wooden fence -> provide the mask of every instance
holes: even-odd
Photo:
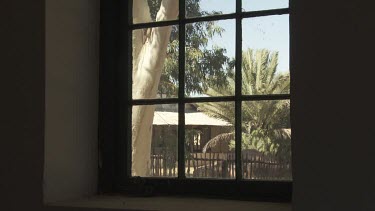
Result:
[[[185,168],[186,177],[197,178],[216,178],[235,179],[235,157],[234,153],[188,153],[186,157]],[[271,157],[260,154],[248,154],[244,153],[242,161],[243,177],[245,179],[270,180],[292,180],[291,171],[291,167],[290,163],[282,163]],[[177,161],[175,157],[164,155],[151,155],[151,176],[158,177],[177,177]]]

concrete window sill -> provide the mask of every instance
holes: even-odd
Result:
[[[209,211],[209,210],[220,211],[234,210],[238,211],[242,210],[251,211],[291,211],[292,209],[290,203],[277,203],[261,202],[241,201],[217,199],[188,198],[168,197],[144,197],[146,198],[138,197],[114,196],[94,196],[92,197],[62,202],[50,203],[46,206],[73,207],[96,208],[129,210],[142,210],[146,211],[155,210],[178,210],[176,211],[192,210],[196,211],[200,210]]]

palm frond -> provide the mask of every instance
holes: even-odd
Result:
[[[289,112],[290,104],[288,100],[270,100],[266,101],[244,101],[242,104],[242,130],[243,148],[257,150],[261,152],[268,153],[275,155],[282,153],[290,153],[290,147],[290,127]],[[288,73],[284,74],[276,74],[278,62],[278,52],[272,52],[266,49],[255,50],[249,49],[243,52],[242,75],[242,92],[245,94],[255,95],[276,94],[282,94],[289,93],[290,85],[290,78]],[[215,118],[221,119],[235,125],[235,111],[233,102],[215,102],[213,103],[200,103],[198,109]],[[234,78],[227,78],[227,84],[220,86],[212,86],[207,90],[206,94],[210,96],[228,96],[233,95],[235,88],[235,83]]]

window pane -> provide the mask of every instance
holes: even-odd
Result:
[[[162,105],[133,106],[132,119],[132,145],[133,149],[132,154],[132,176],[168,177],[178,177],[177,166],[178,120],[178,115],[177,104],[165,104]]]
[[[266,180],[292,180],[291,169],[291,137],[290,114],[290,100],[275,100],[273,101],[249,101],[243,102],[242,107],[242,152],[243,174],[243,179]]]
[[[141,23],[145,23],[159,21],[167,21],[174,20],[178,19],[179,2],[178,0],[174,1],[169,1],[168,4],[161,4],[163,0],[133,0],[133,22],[134,24]]]
[[[224,14],[235,13],[235,9],[236,1],[234,0],[186,0],[186,17],[189,18],[207,16]]]
[[[185,156],[186,160],[185,164],[186,170],[186,177],[201,178],[212,178],[235,179],[235,165],[234,142],[234,102],[220,102],[218,103],[208,103],[186,104],[185,109]]]
[[[242,7],[244,11],[251,11],[268,10],[273,9],[288,8],[289,6],[289,0],[242,0]]]
[[[223,20],[219,21],[199,22],[186,25],[186,61],[185,94],[189,97],[223,96],[234,95],[234,68],[235,42],[235,20]]]
[[[282,94],[286,94],[290,92],[289,61],[289,15],[279,15],[277,16],[272,16],[253,18],[248,18],[243,20],[243,48],[242,71],[243,82],[242,93],[246,95]]]
[[[178,77],[179,64],[178,63],[178,48],[179,44],[178,39],[178,26],[167,26],[165,27],[159,27],[133,30],[133,99],[171,98],[177,97]]]

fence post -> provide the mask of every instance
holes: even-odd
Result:
[[[228,161],[227,160],[223,160],[222,163],[222,177],[224,178],[228,178]]]
[[[250,168],[249,179],[252,179],[253,175],[253,169],[254,155],[251,155],[250,158]]]
[[[190,167],[191,157],[190,156],[192,155],[188,154],[187,159],[187,168],[188,166],[187,171],[187,176],[189,177],[191,175],[190,172]]]

